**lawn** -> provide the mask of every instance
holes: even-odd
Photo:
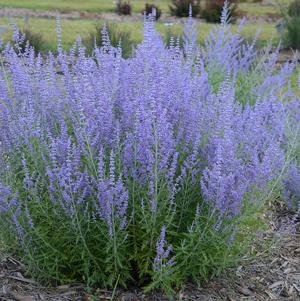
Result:
[[[238,5],[238,10],[244,12],[248,15],[257,16],[262,16],[270,14],[280,14],[280,10],[281,6],[289,5],[288,4],[292,1],[290,0],[283,0],[277,1],[275,0],[270,3],[262,5],[261,3],[246,3],[248,2],[240,3]]]
[[[113,12],[115,7],[114,0],[87,0],[83,1],[77,0],[25,0],[1,0],[0,7],[22,8],[33,9],[58,10],[62,12],[75,11],[102,12]],[[271,4],[263,5],[260,3],[238,3],[238,9],[244,12],[249,15],[256,15],[260,16],[266,14],[275,13],[279,11],[279,6],[277,1],[273,0]],[[153,1],[148,1],[157,5],[161,8],[164,13],[169,13],[169,6],[171,2],[170,0],[151,0]],[[147,1],[142,0],[131,0],[132,7],[134,12],[141,12],[143,9]],[[290,2],[290,0],[280,0],[280,4],[285,4]]]
[[[94,28],[97,23],[103,23],[103,21],[84,19],[77,19],[73,20],[67,19],[62,19],[63,43],[64,47],[69,48],[74,42],[79,34],[84,39]],[[41,33],[45,41],[45,48],[53,50],[56,48],[56,23],[54,19],[38,18],[30,18],[28,22],[31,31]],[[259,40],[259,44],[265,45],[273,36],[276,43],[278,38],[274,23],[260,23],[260,25],[250,23],[245,25],[242,33],[244,37],[249,38],[261,27],[261,32]],[[132,40],[136,43],[141,42],[143,22],[131,22],[130,21],[118,22],[117,25],[124,30],[130,32]],[[163,22],[158,22],[157,25],[158,31],[165,35],[169,30],[175,36],[182,33],[183,25],[180,23],[166,26]],[[214,25],[206,23],[198,23],[198,40],[201,44]],[[20,29],[24,28],[24,18],[13,18],[13,22],[17,24]],[[6,26],[11,21],[6,18],[0,18],[0,26]],[[4,39],[7,40],[11,37],[12,31],[8,29],[4,34]],[[232,25],[234,31],[237,29],[237,25]]]
[[[67,0],[1,0],[0,7],[53,10],[57,10],[61,12],[76,11],[101,12],[113,12],[115,4],[113,0],[88,0],[84,1],[74,0],[75,1]],[[73,43],[78,35],[84,39],[90,32],[94,30],[95,24],[105,22],[89,19],[77,19],[73,20],[62,20],[63,34],[63,43],[64,47],[69,48]],[[56,35],[55,20],[43,18],[29,18],[29,27],[31,31],[40,33],[43,35],[45,42],[44,48],[54,50],[56,47]],[[259,24],[247,24],[242,31],[243,37],[250,38],[260,27],[261,33],[258,43],[264,46],[268,40],[272,39],[276,42],[280,39],[275,29],[275,23],[260,22]],[[249,16],[263,16],[269,14],[279,13],[279,4],[275,1],[267,5],[263,5],[259,3],[238,3],[238,11],[245,13]],[[130,32],[132,40],[137,43],[141,40],[142,34],[142,16],[140,21],[133,21],[129,18],[117,23],[122,29]],[[157,22],[158,31],[164,34],[170,30],[175,37],[182,32],[182,22],[175,23],[171,26],[167,26],[162,22]],[[198,41],[201,43],[213,25],[204,23],[198,23]],[[164,13],[169,13],[169,8],[170,0],[154,0],[149,1],[158,5]],[[134,13],[138,13],[142,11],[146,1],[138,0],[129,1],[132,5]],[[24,22],[23,18],[16,17],[13,21],[18,25],[21,30],[24,26]],[[8,24],[8,20],[2,17],[0,20],[0,25],[4,26]],[[7,40],[11,37],[11,31],[9,30],[4,33],[4,39]],[[290,2],[290,0],[284,0],[279,3],[284,4]],[[234,31],[238,27],[233,24]]]
[[[84,0],[86,1],[76,0],[73,1],[69,0],[25,0],[27,1],[19,0],[4,0],[0,2],[0,7],[12,7],[17,8],[38,9],[66,11],[77,11],[100,12],[110,12],[114,11],[115,4],[113,0]],[[140,0],[132,0],[131,2],[134,12],[140,12],[143,8],[146,1]],[[169,0],[153,0],[152,3],[156,3],[160,6],[163,11],[168,11]]]

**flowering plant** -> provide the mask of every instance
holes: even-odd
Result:
[[[182,285],[187,279],[202,282],[237,261],[247,248],[259,225],[259,216],[264,207],[265,200],[269,200],[284,186],[285,197],[298,197],[293,180],[299,169],[299,102],[288,82],[296,67],[295,62],[285,64],[277,72],[276,59],[279,52],[260,54],[253,44],[247,44],[239,34],[232,33],[228,21],[228,8],[224,7],[221,26],[210,33],[203,48],[196,43],[195,26],[191,17],[186,24],[183,49],[171,39],[170,46],[166,47],[155,29],[153,18],[145,19],[143,42],[137,46],[133,57],[124,60],[121,47],[111,47],[107,31],[103,29],[103,47],[93,49],[93,57],[86,56],[84,48],[79,39],[68,54],[59,44],[57,57],[50,53],[46,58],[36,54],[29,45],[23,52],[18,51],[19,36],[15,33],[15,47],[6,45],[0,55],[2,68],[0,74],[0,143],[1,161],[0,180],[0,233],[7,246],[17,251],[31,273],[41,280],[61,283],[83,279],[89,285],[97,283],[111,288],[116,283],[125,286],[133,282],[150,289],[162,288],[171,294],[175,285]]]

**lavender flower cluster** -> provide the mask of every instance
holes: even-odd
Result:
[[[18,52],[17,47],[6,45],[0,55],[2,67],[0,74],[0,137],[1,167],[0,199],[1,229],[8,229],[21,244],[25,258],[35,258],[34,271],[46,269],[49,277],[58,281],[70,270],[77,272],[68,274],[69,279],[77,279],[83,276],[106,285],[113,285],[118,278],[125,285],[137,269],[139,282],[151,275],[157,285],[163,276],[162,269],[168,269],[167,278],[171,272],[183,280],[191,276],[189,269],[182,266],[199,259],[210,241],[207,236],[212,230],[219,235],[217,245],[223,240],[230,244],[239,229],[234,222],[243,214],[245,205],[260,207],[264,196],[269,196],[275,184],[284,185],[284,196],[299,200],[299,163],[297,159],[297,146],[299,152],[299,101],[289,83],[291,76],[297,67],[296,62],[287,63],[278,69],[276,62],[278,51],[271,53],[257,50],[254,43],[249,45],[239,33],[233,34],[227,21],[228,11],[224,9],[221,26],[211,31],[204,46],[197,45],[194,22],[189,18],[184,33],[184,49],[172,38],[168,48],[155,29],[155,24],[151,16],[145,20],[144,37],[131,58],[122,59],[122,48],[112,48],[105,27],[103,31],[103,47],[95,49],[92,57],[86,56],[84,47],[79,39],[68,54],[59,46],[58,55],[36,56],[29,44],[24,53]],[[52,275],[44,258],[51,251],[57,266]]]

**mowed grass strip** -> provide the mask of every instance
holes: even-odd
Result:
[[[0,7],[36,9],[49,10],[57,10],[63,12],[77,11],[98,12],[111,12],[115,11],[115,4],[113,0],[84,0],[86,1],[78,0],[1,0]],[[246,2],[238,4],[238,10],[250,15],[262,16],[268,14],[279,13],[279,5],[277,4],[284,5],[289,3],[293,0],[281,0],[278,3],[277,0],[273,0],[267,4]],[[132,6],[133,12],[141,12],[144,8],[146,2],[158,5],[164,13],[169,13],[169,5],[171,4],[171,0],[153,0],[149,1],[141,0],[131,0],[130,2]],[[205,0],[201,0],[204,6]]]
[[[105,21],[101,21],[85,19],[62,19],[61,23],[63,36],[63,46],[67,48],[71,47],[74,43],[78,35],[84,40],[89,34],[95,30],[95,24],[104,24]],[[29,18],[28,23],[29,29],[33,32],[39,33],[42,35],[45,42],[45,50],[55,50],[57,45],[56,22],[54,19],[42,18]],[[247,39],[251,37],[257,30],[261,29],[261,32],[258,43],[261,45],[265,45],[272,37],[275,43],[277,43],[279,39],[274,23],[262,23],[256,24],[250,23],[245,25],[241,33]],[[128,21],[124,22],[116,22],[117,26],[122,30],[130,32],[131,38],[136,44],[142,40],[142,34],[143,22],[141,16],[141,21],[137,22],[132,22]],[[157,22],[157,28],[160,33],[164,35],[172,35],[176,37],[182,33],[183,29],[183,23],[176,23],[168,26],[161,22]],[[24,27],[24,18],[18,18],[8,19],[2,17],[0,20],[0,26],[6,26],[7,30],[2,34],[5,41],[11,40],[12,31],[8,24],[8,23],[13,21],[22,30]],[[216,25],[205,23],[198,23],[198,40],[201,44],[209,32]],[[232,25],[234,31],[238,28],[237,24]]]
[[[78,0],[20,0],[1,0],[0,7],[21,8],[33,9],[52,10],[58,10],[62,12],[76,11],[99,12],[111,12],[115,11],[115,5],[113,0],[84,0],[86,1]],[[132,6],[134,12],[140,12],[145,6],[146,1],[140,0],[131,0],[130,2]],[[157,4],[166,13],[169,9],[169,5],[171,1],[167,0],[153,0],[149,2]]]
[[[285,6],[289,5],[292,1],[293,0],[283,0],[277,1],[279,0],[275,0],[272,2],[268,2],[268,4],[257,3],[253,3],[243,2],[238,4],[238,10],[241,11],[250,16],[261,16],[259,17],[267,16],[272,14],[276,14],[280,15],[281,12],[280,9]]]

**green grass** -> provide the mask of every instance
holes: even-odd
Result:
[[[60,22],[62,23],[63,39],[63,46],[67,48],[71,47],[79,34],[84,39],[92,31],[93,31],[96,24],[101,22],[95,20],[83,19],[64,19]],[[56,23],[54,19],[38,18],[29,18],[29,27],[31,31],[41,33],[45,41],[45,49],[55,50],[56,46]],[[276,42],[279,39],[275,29],[275,25],[271,23],[262,23],[258,25],[256,24],[247,24],[242,31],[243,36],[247,38],[251,38],[258,28],[262,29],[260,37],[259,44],[266,44],[273,36]],[[142,32],[143,22],[132,22],[127,21],[116,23],[122,29],[130,32],[132,40],[136,43],[140,42],[142,38]],[[182,23],[175,24],[172,26],[167,26],[158,21],[157,25],[158,31],[165,35],[169,29],[175,37],[176,36],[182,33],[183,27]],[[199,23],[198,28],[198,39],[201,43],[214,25],[205,23]],[[24,29],[24,22],[23,18],[14,18],[13,21],[17,24],[20,29]],[[13,32],[9,29],[3,35],[4,40],[9,40]],[[9,21],[7,18],[0,18],[0,26],[7,25]],[[235,31],[238,25],[232,25]]]
[[[102,12],[110,12],[114,11],[115,7],[113,0],[43,0],[1,0],[0,7],[22,8],[33,9],[58,10],[62,12],[75,11]],[[275,13],[279,11],[276,2],[278,1],[282,4],[290,2],[292,0],[274,0],[272,4],[267,5],[263,5],[260,3],[240,3],[238,7],[242,11],[250,15],[257,15],[259,16],[270,13]],[[164,13],[169,13],[169,8],[170,0],[131,0],[132,7],[134,12],[138,12],[142,11],[144,7],[146,2],[151,3],[157,4],[161,8]]]
[[[1,0],[0,7],[10,7],[34,9],[59,10],[60,12],[73,11],[106,12],[113,12],[115,6],[113,0],[58,0]],[[62,20],[63,32],[63,43],[65,47],[70,47],[75,40],[77,35],[80,35],[83,39],[87,36],[89,32],[93,30],[97,21],[89,19],[83,19],[81,20]],[[45,49],[55,50],[56,46],[56,40],[55,21],[50,19],[34,18],[30,18],[29,22],[31,30],[40,32],[46,41],[45,45]],[[268,40],[275,37],[275,42],[279,40],[275,28],[275,24],[269,23],[260,23],[258,24],[249,24],[244,27],[243,35],[247,38],[251,38],[257,29],[261,27],[262,31],[258,45],[265,45]],[[239,10],[244,12],[248,15],[253,15],[262,16],[266,14],[279,12],[277,0],[273,0],[274,4],[262,5],[259,3],[239,3]],[[128,20],[118,23],[122,30],[130,30],[133,41],[137,44],[141,39],[142,22],[131,22],[129,18]],[[170,0],[130,0],[134,12],[141,12],[146,2],[156,3],[165,13],[169,13],[169,8]],[[169,30],[176,36],[182,32],[182,24],[174,24],[170,29],[161,23],[157,23],[158,31],[164,33]],[[199,42],[202,42],[212,26],[211,24],[201,24],[199,26]],[[15,18],[15,21],[22,30],[23,27],[23,18]],[[0,24],[5,25],[9,22],[4,18],[0,18]],[[286,4],[292,0],[280,0],[280,4]],[[12,34],[6,33],[4,37],[7,39]],[[234,29],[237,26],[233,25]]]
[[[24,8],[31,9],[57,10],[65,12],[72,11],[77,11],[100,12],[110,12],[114,11],[115,7],[113,0],[56,0],[1,0],[0,7]],[[130,2],[132,5],[134,12],[138,12],[142,11],[147,1],[139,0],[131,0]],[[158,4],[160,8],[164,11],[168,11],[169,0],[153,0],[149,2]]]
[[[267,14],[271,14],[278,13],[280,12],[277,6],[275,5],[262,5],[258,3],[240,3],[238,6],[238,10],[241,11],[242,11],[249,15],[262,16]]]
[[[249,3],[245,2],[241,3],[238,4],[238,10],[243,12],[250,16],[255,16],[262,17],[265,15],[272,14],[276,14],[280,15],[280,7],[282,6],[286,6],[293,0],[274,0],[268,4],[254,3]]]
[[[295,72],[294,72],[292,77],[291,80],[291,85],[294,93],[296,93],[296,95],[300,97],[300,90],[298,88],[298,76],[300,72],[300,68],[296,68]]]

